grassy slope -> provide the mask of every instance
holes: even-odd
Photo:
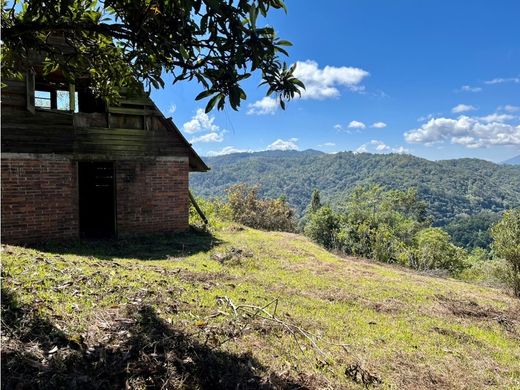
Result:
[[[76,370],[74,382],[79,388],[88,388],[85,383],[96,383],[103,388],[102,377],[113,383],[132,387],[155,386],[159,389],[168,380],[166,388],[185,387],[218,388],[210,385],[220,381],[220,387],[258,388],[263,386],[285,388],[359,388],[363,387],[345,375],[345,369],[360,367],[380,379],[382,388],[520,388],[520,303],[501,291],[451,280],[425,276],[404,269],[357,259],[343,259],[327,252],[300,236],[284,233],[269,233],[229,226],[217,232],[215,238],[195,235],[182,237],[183,245],[160,239],[96,246],[57,247],[44,251],[12,246],[5,247],[3,253],[3,383],[35,380],[51,387],[72,381],[69,371]],[[315,335],[326,356],[318,355],[307,339],[296,334],[297,341],[277,323],[256,317],[235,316],[222,297],[227,297],[236,305],[264,305],[278,297],[276,316],[288,324],[294,324]],[[221,258],[226,253],[231,253],[223,263],[211,258]],[[48,354],[56,345],[58,352]],[[361,382],[360,372],[354,377]]]

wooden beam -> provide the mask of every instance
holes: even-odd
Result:
[[[208,221],[202,210],[200,208],[190,190],[188,188],[188,192],[190,200],[192,204],[203,221],[206,226],[208,223]]]
[[[69,83],[69,111],[74,112],[75,112],[75,85],[71,83],[70,85]]]

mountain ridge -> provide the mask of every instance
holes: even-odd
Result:
[[[309,202],[312,191],[316,188],[320,190],[324,201],[337,206],[356,186],[378,184],[385,187],[399,189],[416,188],[421,198],[427,201],[429,211],[438,225],[444,225],[458,215],[472,215],[484,210],[499,212],[508,208],[520,206],[520,166],[496,164],[488,161],[472,158],[433,161],[406,154],[379,154],[344,152],[329,154],[312,151],[274,151],[233,154],[206,158],[206,162],[212,168],[210,172],[201,174],[191,174],[191,185],[195,194],[207,197],[216,197],[224,195],[225,189],[234,184],[241,183],[260,185],[262,196],[275,197],[284,195],[301,216]]]
[[[520,155],[513,157],[502,162],[502,164],[515,165],[520,165]]]

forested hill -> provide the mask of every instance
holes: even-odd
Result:
[[[519,155],[502,162],[505,164],[516,165],[520,165],[520,155]]]
[[[462,214],[472,215],[484,210],[500,211],[507,208],[520,206],[520,166],[500,165],[477,159],[462,159],[438,161],[431,161],[413,156],[396,154],[382,155],[378,154],[343,152],[335,154],[327,154],[313,150],[301,151],[271,151],[252,153],[241,153],[205,158],[206,163],[212,168],[210,172],[200,174],[196,173],[191,175],[191,186],[195,194],[207,197],[223,196],[225,188],[237,183],[260,184],[263,196],[274,197],[284,195],[300,214],[304,211],[309,202],[312,191],[316,188],[320,190],[323,201],[337,206],[356,185],[371,184],[379,184],[396,189],[416,188],[422,198],[428,202],[430,212],[434,217],[436,225],[443,225],[456,216]]]

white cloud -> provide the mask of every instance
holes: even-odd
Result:
[[[248,109],[247,114],[250,115],[261,115],[274,114],[278,107],[278,103],[276,99],[267,96],[253,103],[248,105]]]
[[[410,152],[411,151],[407,148],[402,147],[404,146],[400,146],[396,148],[393,148],[392,151],[393,153],[402,154],[409,154]]]
[[[520,145],[520,125],[515,125],[503,122],[508,119],[501,114],[493,114],[485,117],[471,117],[463,115],[455,119],[442,117],[431,119],[420,127],[409,131],[404,134],[406,141],[410,143],[415,143],[424,144],[428,146],[437,143],[449,142],[471,148],[486,147],[494,145]]]
[[[480,87],[476,87],[468,85],[464,85],[456,92],[471,92],[476,93],[482,91],[482,88]]]
[[[372,128],[376,128],[381,129],[387,127],[387,124],[383,122],[376,122],[371,125]]]
[[[507,112],[512,113],[520,111],[520,106],[506,105],[507,106],[499,107],[500,110],[503,110]]]
[[[294,74],[298,78],[304,83],[306,88],[302,92],[301,99],[314,99],[321,100],[333,98],[340,96],[340,91],[337,87],[344,87],[348,88],[352,91],[359,92],[364,90],[363,86],[359,85],[365,77],[369,76],[368,72],[359,68],[341,66],[343,67],[326,66],[320,70],[317,62],[309,60],[305,61],[298,61]]]
[[[462,104],[458,104],[458,105],[452,108],[451,111],[451,112],[456,113],[460,113],[477,110],[477,108],[471,105]]]
[[[497,122],[505,122],[515,118],[513,115],[507,114],[502,114],[494,113],[489,115],[478,118],[483,121],[488,123]]]
[[[236,148],[232,146],[227,146],[218,151],[209,151],[206,156],[219,156],[234,153],[252,153],[253,151],[249,149],[248,150]]]
[[[354,120],[348,124],[348,128],[363,129],[367,128],[366,127],[366,125],[362,122]]]
[[[320,147],[331,147],[336,146],[336,144],[332,142],[326,142],[317,146]]]
[[[205,131],[216,132],[219,130],[219,126],[214,124],[215,117],[207,115],[203,109],[199,108],[194,115],[191,120],[183,124],[183,129],[186,133],[190,134],[201,131]]]
[[[175,113],[177,108],[175,104],[171,104],[169,108],[168,109],[168,113],[173,114]]]
[[[299,140],[296,138],[289,138],[291,139],[287,140],[278,139],[268,146],[267,146],[266,150],[298,150],[299,148],[297,144],[295,143]]]
[[[355,154],[364,153],[368,153],[368,149],[367,147],[368,145],[366,144],[364,144],[362,145],[355,150],[354,151]]]
[[[334,127],[334,129],[338,130],[342,130],[343,128],[340,124],[336,124],[332,127]]]
[[[192,138],[189,143],[199,143],[218,142],[222,142],[224,139],[224,132],[216,133],[218,132],[212,132],[196,137]]]
[[[362,153],[391,153],[406,154],[410,152],[410,151],[402,146],[396,147],[391,147],[387,145],[382,141],[378,140],[371,140],[370,142],[363,144],[354,151],[355,154]]]
[[[520,82],[520,77],[512,77],[510,78],[495,78],[491,80],[485,81],[485,84],[492,85],[496,84],[511,83],[519,84]]]
[[[418,118],[417,119],[418,122],[423,122],[430,119],[434,117],[434,115],[430,113],[431,114],[425,115],[427,116],[422,116]]]
[[[371,139],[370,144],[375,146],[376,151],[381,152],[387,152],[391,150],[391,148],[383,142],[378,140],[372,140]]]

